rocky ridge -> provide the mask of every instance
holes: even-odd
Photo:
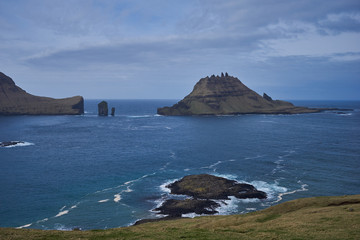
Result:
[[[76,96],[68,98],[59,99],[55,99],[47,97],[41,97],[32,95],[28,93],[16,85],[14,81],[9,77],[4,74],[5,73],[0,72],[0,115],[76,115],[84,113],[84,99],[80,96]]]
[[[278,100],[274,100],[266,94],[261,96],[243,84],[238,78],[221,73],[221,76],[212,75],[211,77],[206,77],[199,80],[194,87],[193,91],[182,100],[171,107],[158,108],[157,113],[161,115],[222,115],[245,114],[286,114],[309,113],[319,112],[327,109],[319,109],[303,107],[298,107],[289,102]]]

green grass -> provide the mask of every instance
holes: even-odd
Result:
[[[329,197],[320,197],[295,200],[277,205],[264,210],[243,215],[217,216],[212,216],[200,217],[192,219],[184,219],[147,223],[136,226],[105,230],[73,231],[66,231],[23,229],[0,228],[0,240],[15,239],[110,239],[287,239],[299,240],[304,239],[360,239],[360,195],[351,195],[353,196]]]

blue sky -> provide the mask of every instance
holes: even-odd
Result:
[[[191,91],[195,83],[202,77],[225,72],[237,77],[246,85],[261,94],[265,92],[276,99],[360,99],[360,0],[329,0],[325,1],[311,0],[292,1],[286,0],[145,0],[76,0],[59,1],[43,0],[1,0],[0,5],[0,71],[12,77],[16,83],[26,91],[36,95],[58,97],[81,95],[86,98],[109,99],[181,99]]]

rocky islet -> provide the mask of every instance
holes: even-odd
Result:
[[[199,214],[214,214],[218,213],[217,208],[220,207],[219,200],[229,200],[230,195],[240,199],[251,198],[264,199],[267,197],[266,193],[258,190],[253,185],[242,183],[232,180],[207,174],[200,174],[198,175],[189,175],[166,186],[171,190],[171,194],[176,195],[184,195],[189,196],[185,199],[168,199],[160,206],[154,209],[158,214],[167,215],[166,219],[176,218],[180,217],[184,214],[192,213]],[[147,220],[142,220],[143,222],[147,222]]]
[[[194,87],[192,92],[182,100],[170,107],[166,107],[158,108],[157,113],[160,115],[179,116],[194,115],[224,115],[247,114],[288,114],[313,113],[335,109],[316,108],[298,107],[289,102],[278,100],[274,100],[268,95],[264,93],[263,97],[243,84],[238,78],[225,74],[221,73],[221,76],[208,76],[199,80]]]

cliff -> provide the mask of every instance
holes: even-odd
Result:
[[[158,108],[157,113],[161,115],[221,115],[244,114],[253,114],[257,113],[262,114],[285,114],[308,113],[318,112],[322,109],[312,109],[304,107],[295,107],[292,103],[278,100],[274,100],[265,93],[263,97],[247,87],[236,77],[230,76],[226,73],[225,75],[206,77],[199,80],[194,87],[193,91],[182,100],[171,107]]]
[[[28,93],[16,85],[12,79],[1,72],[0,73],[0,115],[76,115],[84,113],[84,102],[83,97],[79,96],[61,99],[54,99],[52,98],[35,96]]]

